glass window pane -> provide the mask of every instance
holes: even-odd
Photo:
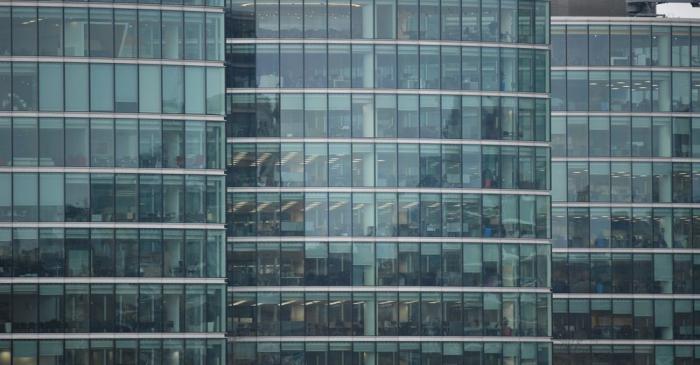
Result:
[[[112,174],[96,174],[91,176],[91,220],[94,222],[108,222],[113,221],[114,215],[114,183]]]
[[[184,71],[182,66],[163,66],[162,71],[162,78],[163,82],[162,89],[162,101],[163,113],[184,113]]]
[[[185,67],[185,78],[184,82],[185,98],[185,113],[190,114],[205,114],[205,102],[206,95],[205,86],[206,82],[205,73],[206,68],[200,67]]]
[[[102,57],[109,58],[113,57],[113,15],[111,9],[103,9],[91,8],[89,12],[90,20],[89,34],[90,38],[90,57]]]
[[[162,146],[161,123],[159,120],[140,120],[139,125],[139,165],[143,168],[157,168],[161,167],[162,151]]]
[[[40,175],[39,188],[40,206],[39,217],[40,221],[48,221],[59,222],[64,220],[64,197],[63,190],[64,186],[63,181],[63,174],[53,173],[45,173]]]
[[[12,192],[13,210],[13,221],[37,222],[38,218],[38,181],[36,173],[15,173],[13,176],[13,188]]]
[[[589,61],[589,65],[602,66],[607,66],[609,62],[609,53],[610,33],[608,25],[590,25],[588,31]]]
[[[114,107],[117,112],[138,112],[138,70],[136,65],[122,65],[116,64],[114,69],[115,73],[115,96]]]
[[[34,111],[38,109],[38,73],[37,64],[32,62],[19,62],[12,65],[12,84],[13,106],[13,110],[22,111]]]
[[[92,119],[91,122],[90,135],[91,139],[90,143],[91,149],[91,166],[96,167],[110,167],[114,166],[114,127],[112,119]]]
[[[39,85],[39,109],[42,111],[60,111],[64,109],[63,90],[63,65],[59,63],[39,63],[39,76],[41,81]]]
[[[205,222],[206,213],[205,212],[206,198],[205,194],[206,190],[205,185],[204,176],[195,176],[187,175],[185,181],[186,188],[185,197],[185,205],[186,209],[185,214],[185,222]]]
[[[113,65],[108,65],[90,64],[90,111],[113,111],[113,92],[114,88],[113,83]]]
[[[138,199],[137,191],[138,185],[137,180],[138,176],[131,174],[117,174],[115,178],[115,213],[116,221],[121,221],[132,222],[137,220]]]
[[[182,59],[183,51],[183,16],[182,12],[168,11],[161,12],[162,30],[162,58],[167,59]]]
[[[328,87],[350,87],[350,74],[351,70],[350,65],[351,61],[350,54],[350,45],[336,44],[330,44],[328,47]],[[294,79],[296,80],[302,74],[298,74]],[[302,65],[294,66],[289,67],[297,68]],[[341,6],[334,6],[333,8],[341,8]],[[290,44],[286,47],[292,47]]]
[[[88,221],[89,219],[90,196],[89,181],[89,176],[86,174],[66,174],[65,187],[65,213],[66,221]]]
[[[224,69],[222,68],[206,67],[206,113],[211,114],[220,115],[224,114]]]
[[[139,89],[138,93],[139,97],[139,112],[161,113],[161,71],[159,66],[149,65],[139,65]]]
[[[24,277],[34,277],[38,276],[39,269],[38,260],[38,235],[36,229],[14,229],[13,236],[13,254],[15,258],[14,265],[13,276]],[[26,309],[17,308],[16,310],[22,311],[22,316],[32,315],[30,311],[25,313]],[[29,328],[16,328],[13,330],[23,332],[29,330]],[[16,286],[14,290],[14,296],[18,295]],[[22,322],[21,319],[17,322]]]
[[[28,7],[12,7],[12,33],[13,55],[20,56],[35,56],[37,53],[37,9]]]
[[[64,9],[64,28],[65,56],[88,56],[88,32],[84,31],[88,28],[88,9],[72,9]]]
[[[206,56],[207,60],[216,60],[220,61],[224,59],[224,23],[223,14],[211,13],[206,13],[206,37],[207,43]]]
[[[139,29],[139,33],[138,37],[139,41],[139,57],[144,58],[161,58],[161,24],[160,11],[152,10],[142,10],[138,12]]]
[[[194,12],[185,12],[184,17],[184,58],[190,60],[200,60],[204,58],[205,35],[204,24],[204,13]]]
[[[115,122],[115,167],[138,167],[138,121],[130,119],[117,119]]]
[[[139,175],[139,211],[140,221],[147,222],[160,222],[162,217],[162,202],[161,179],[161,175]]]
[[[256,54],[256,68],[257,87],[277,87],[279,84],[279,56],[279,50],[277,45],[257,45],[255,50]]]
[[[114,51],[115,57],[133,58],[137,56],[137,10],[118,9],[114,9]]]
[[[37,166],[38,145],[37,120],[34,118],[14,118],[12,131],[13,161],[13,166]]]

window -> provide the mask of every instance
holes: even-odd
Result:
[[[115,86],[114,109],[118,112],[138,112],[138,85],[137,72],[138,70],[136,65],[123,65],[117,64],[114,66],[115,78],[114,76]]]
[[[317,95],[309,94],[304,96],[305,103],[304,104],[304,115],[305,113],[304,121],[305,135],[308,137],[321,137],[327,135],[327,100],[325,95]]]
[[[440,74],[441,70],[440,55],[438,47],[422,46],[420,48],[420,87],[427,89],[435,89],[440,88]],[[445,72],[455,71],[455,60],[443,59]],[[455,79],[459,79],[458,75]],[[448,84],[446,88],[450,88]]]
[[[208,67],[206,70],[206,113],[220,115],[224,114],[224,72],[223,68],[216,68]]]
[[[205,214],[206,206],[205,185],[204,176],[197,176],[187,175],[185,181],[185,222],[205,222],[206,212]]]
[[[65,50],[65,56],[88,56],[89,47],[88,46],[88,32],[84,31],[88,24],[88,9],[64,9],[64,26],[65,32],[64,36]]]
[[[257,55],[256,60],[256,68],[257,87],[277,87],[279,84],[279,51],[278,46],[264,45],[257,45],[255,50]]]
[[[148,113],[159,113],[161,110],[161,71],[159,66],[149,65],[139,65],[139,89],[138,93],[139,97],[139,112]]]
[[[196,121],[188,121],[185,125],[185,136],[184,140],[185,144],[185,164],[186,168],[197,169],[205,168],[206,158],[206,148],[205,123]]]
[[[652,66],[669,66],[671,63],[671,26],[655,26],[652,27]]]
[[[608,25],[589,25],[588,30],[589,64],[593,66],[607,66],[609,62],[610,31]]]
[[[64,109],[63,90],[63,65],[58,63],[39,63],[39,79],[40,81],[38,93],[38,100],[39,110],[44,111],[60,111]]]
[[[95,174],[91,176],[91,220],[97,222],[109,222],[114,220],[114,183],[112,174]]]
[[[38,221],[38,181],[36,173],[15,173],[12,175],[13,179],[12,202],[13,200],[13,220],[16,221],[34,222]]]
[[[205,31],[204,26],[204,14],[197,12],[184,12],[184,58],[190,60],[200,60],[204,59],[204,50],[205,46],[204,41],[204,35]],[[172,44],[167,46],[164,45],[164,49],[172,47]],[[173,24],[174,28],[177,25]]]
[[[137,193],[138,187],[137,180],[139,176],[132,174],[117,174],[115,177],[115,215],[116,221],[121,221],[132,222],[137,220],[138,197]]]
[[[161,58],[161,28],[160,11],[150,10],[143,10],[138,12],[139,46],[139,57],[144,58]]]
[[[38,23],[39,40],[38,51],[38,55],[45,56],[63,56],[63,42],[62,38],[63,32],[63,18],[62,9],[44,8],[40,8],[38,9],[40,21]],[[29,36],[31,35],[26,33],[21,36]]]
[[[224,60],[224,23],[223,14],[206,13],[206,35],[207,33],[206,56],[207,60]]]
[[[375,56],[375,87],[380,88],[396,88],[397,72],[396,66],[397,64],[397,55],[395,46],[377,45],[374,50]]]
[[[113,13],[111,9],[103,9],[91,8],[89,12],[90,20],[89,33],[90,57],[100,57],[111,58],[114,56],[113,31]]]
[[[162,146],[161,122],[156,120],[141,120],[139,124],[139,153],[140,167],[145,168],[152,168],[161,167],[161,163],[162,155],[161,156]]]
[[[80,229],[71,229],[65,231],[65,255],[66,275],[72,277],[86,277],[90,275],[90,244],[88,230]],[[87,316],[87,310],[84,313],[76,315],[83,315]],[[66,302],[68,303],[67,297]]]
[[[206,98],[205,85],[206,81],[205,74],[205,68],[201,67],[185,67],[185,96],[184,103],[185,113],[190,114],[205,114],[205,106]]]
[[[163,89],[162,98],[163,113],[184,113],[184,78],[183,67],[179,66],[163,66],[162,71]]]
[[[114,53],[116,57],[133,58],[137,55],[137,10],[118,9],[114,9]]]
[[[91,166],[96,167],[110,167],[114,166],[114,124],[112,119],[92,119],[90,133],[91,140],[90,144],[91,148]]]
[[[13,110],[22,111],[34,111],[38,109],[38,71],[36,63],[26,62],[19,63],[15,63],[12,68],[12,84],[13,106]]]
[[[61,229],[41,229],[39,232],[39,276],[46,277],[53,277],[64,276],[64,231]],[[53,308],[57,311],[56,316],[60,315],[61,307]],[[61,328],[54,328],[51,332],[59,330]]]
[[[117,119],[115,122],[115,140],[114,144],[115,150],[115,157],[114,159],[116,167],[138,167],[138,120],[122,119]]]
[[[182,59],[183,51],[183,12],[168,11],[164,11],[161,13],[162,23],[162,58],[169,59]],[[202,41],[196,38],[197,43]]]
[[[139,188],[139,209],[140,221],[147,222],[160,222],[162,217],[162,202],[161,179],[161,175],[140,175]]]
[[[37,55],[37,8],[32,8],[18,7],[16,8],[12,8],[12,35],[13,55],[22,56],[33,56]]]
[[[45,173],[40,174],[39,189],[39,195],[40,199],[39,206],[39,220],[45,222],[49,221],[58,222],[64,220],[64,198],[63,189],[64,185],[63,180],[63,174],[53,173]]]
[[[138,232],[135,230],[118,230],[116,234],[115,247],[115,266],[116,276],[121,277],[134,277],[138,276],[138,265],[134,265],[134,263],[138,262]],[[119,291],[119,285],[117,288],[117,294]],[[119,329],[119,325],[117,325],[117,329]]]
[[[374,51],[373,47],[365,45],[354,45],[351,47],[352,51],[351,57],[352,71],[352,78],[351,83],[353,88],[370,88],[374,87],[374,64],[373,55]]]
[[[610,27],[610,66],[626,66],[630,65],[630,27],[622,25],[623,26],[615,25]]]
[[[114,276],[114,231],[107,229],[96,229],[91,231],[91,239],[90,241],[92,253],[92,269],[90,277],[110,277]]]

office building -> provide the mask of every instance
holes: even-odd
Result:
[[[110,2],[14,1],[0,3],[0,364],[103,364],[225,364],[225,247],[224,40],[224,7],[219,1],[165,0]]]
[[[700,360],[700,275],[700,137],[700,73],[700,24],[697,20],[656,17],[599,17],[572,12],[552,18],[552,148],[553,202],[552,215],[553,363],[565,365],[594,364],[697,364]]]
[[[227,220],[227,244],[229,364],[550,364],[549,93],[549,2],[537,0],[375,0],[320,1],[232,0],[226,4]]]
[[[274,1],[164,0],[133,2],[12,1],[0,5],[0,364],[141,365],[190,364],[551,364],[550,281],[549,1],[539,0],[347,1]]]

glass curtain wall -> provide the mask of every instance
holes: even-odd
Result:
[[[286,364],[550,364],[550,196],[549,0],[453,0],[244,1],[232,0],[226,3],[226,202],[229,364]],[[325,336],[340,336],[344,342],[325,341]]]
[[[680,346],[679,341],[696,338],[688,322],[694,314],[694,284],[697,280],[695,230],[700,233],[695,216],[697,205],[694,141],[694,82],[700,33],[694,23],[681,19],[626,19],[625,24],[592,19],[574,24],[553,17],[552,34],[552,175],[560,183],[552,185],[552,269],[554,362],[564,364],[603,363],[685,363],[697,361],[698,355],[693,347]],[[665,340],[666,346],[637,346],[643,340]]]
[[[224,3],[217,0],[195,0],[68,2],[50,0],[36,3],[0,3],[0,257],[0,333],[0,364],[64,364],[225,365],[226,298],[225,269],[225,176]]]

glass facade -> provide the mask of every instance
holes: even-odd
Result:
[[[522,287],[546,289],[549,285],[549,251],[545,245],[525,244],[493,244],[425,242],[421,243],[383,242],[372,243],[330,242],[265,242],[253,243],[228,243],[227,252],[227,267],[229,284],[239,287],[294,286],[325,286],[329,285],[383,287],[389,286],[476,287]]]
[[[224,2],[213,0],[114,1],[95,3],[53,1],[0,3],[0,251],[0,364],[108,365],[225,364],[226,339],[225,134]]]
[[[549,345],[544,343],[460,342],[379,342],[375,343],[361,342],[271,342],[262,341],[255,343],[233,343],[233,354],[229,353],[233,363],[250,365],[265,364],[305,363],[309,361],[318,364],[389,364],[393,365],[410,363],[419,364],[526,364],[536,364],[549,362]]]
[[[308,236],[317,238],[324,237],[382,237],[376,240],[400,237],[461,237],[524,239],[548,239],[549,221],[549,196],[541,196],[490,194],[383,193],[355,193],[232,193],[227,197],[229,208],[227,219],[229,236],[236,237],[267,236]]]
[[[397,94],[398,90],[388,93],[367,94],[363,93],[302,94],[296,93],[273,94],[263,93],[259,94],[239,93],[237,89],[228,89],[236,92],[227,95],[226,103],[229,120],[226,133],[231,138],[278,137],[301,138],[402,138],[399,142],[408,143],[405,139],[448,140],[452,143],[475,143],[479,140],[495,140],[541,142],[532,146],[546,146],[549,137],[548,104],[546,99],[525,96],[517,97],[443,95],[404,93]]]
[[[139,284],[17,284],[0,286],[1,303],[5,314],[0,327],[4,333],[165,333],[190,332],[223,332],[224,296],[225,286],[220,284],[161,284],[144,282]]]
[[[582,365],[594,363],[652,364],[691,364],[700,360],[700,347],[691,345],[615,345],[576,345],[556,344],[553,346],[555,355],[554,359],[557,363]]]
[[[534,0],[420,1],[389,0],[333,2],[241,1],[226,1],[226,133],[227,325],[229,365],[345,364],[551,364],[550,226],[549,1]]]
[[[487,293],[393,292],[303,292],[235,292],[229,298],[230,317],[228,330],[235,336],[440,336],[466,336],[549,337],[549,293]]]
[[[548,364],[550,355],[549,344],[545,343],[462,342],[362,342],[293,342],[268,342],[262,343],[238,342],[233,344],[233,353],[228,353],[230,362],[247,365],[313,362],[319,364],[381,364],[394,365],[411,363],[416,364],[500,364],[504,363],[527,364]]]
[[[161,277],[184,278],[220,278],[224,276],[224,264],[223,256],[224,234],[219,230],[134,229],[32,228],[16,228],[12,230],[0,227],[0,277],[94,277],[109,278],[140,277],[157,278]]]
[[[27,117],[11,118],[0,118],[0,130],[2,141],[0,149],[0,168],[8,166],[23,167],[85,167],[108,168],[148,168],[190,169],[194,172],[205,173],[202,169],[222,170],[224,162],[224,127],[221,122],[211,121],[147,119],[65,118],[31,118]]]
[[[199,11],[183,11],[182,7],[174,12],[171,7],[164,10],[156,9],[120,8],[83,8],[3,7],[0,11],[0,17],[11,21],[2,24],[2,33],[8,35],[0,40],[0,54],[8,56],[52,56],[114,58],[175,59],[220,61],[223,57],[223,20],[218,11],[200,7],[204,4],[187,4],[200,6]],[[171,5],[183,5],[172,1],[166,1]],[[216,1],[210,1],[210,6],[217,6]],[[143,3],[158,3],[151,0]]]
[[[466,0],[460,1],[438,0],[421,3],[411,0],[380,0],[376,1],[354,0],[335,2],[286,3],[278,1],[259,1],[251,2],[232,0],[226,2],[227,12],[226,36],[230,38],[285,38],[435,40],[537,44],[547,44],[549,29],[549,2],[537,0]]]
[[[285,43],[278,45],[260,44],[253,46],[249,44],[231,44],[227,46],[227,61],[232,64],[227,77],[227,86],[232,88],[269,87],[296,88],[322,88],[341,89],[354,88],[469,90],[544,93],[547,88],[547,50],[536,48],[517,48],[407,45],[402,44],[330,44],[326,45]]]
[[[0,77],[3,87],[0,103],[0,110],[7,111],[86,112],[147,113],[166,114],[189,114],[201,117],[206,114],[215,115],[223,113],[223,68],[213,66],[196,66],[145,64],[114,64],[69,62],[64,63],[34,62],[0,62]]]
[[[44,0],[0,3],[0,365],[311,365],[515,365],[584,364],[617,361],[656,364],[698,362],[700,287],[700,205],[700,125],[694,113],[700,109],[700,80],[692,68],[700,65],[700,35],[691,24],[651,19],[632,24],[556,24],[550,33],[550,0],[354,0],[289,2],[282,0]]]
[[[695,141],[700,137],[695,116],[700,105],[695,71],[700,64],[700,28],[689,20],[627,18],[620,22],[591,18],[581,22],[568,18],[553,18],[551,33],[552,49],[551,98],[552,178],[558,184],[552,184],[552,326],[554,363],[569,365],[609,363],[636,364],[693,364],[700,360],[697,342],[699,268],[697,259],[700,229],[697,158],[700,153]]]
[[[151,222],[174,223],[223,223],[224,216],[223,197],[223,176],[173,175],[145,174],[34,173],[16,172],[14,173],[0,173],[0,186],[8,192],[12,192],[11,198],[2,204],[0,222]]]
[[[2,357],[0,364],[6,365],[17,364],[69,364],[73,365],[92,364],[191,364],[200,365],[225,363],[225,345],[223,339],[129,339],[107,340],[100,339],[86,340],[45,340],[6,340],[0,341],[0,353]]]

